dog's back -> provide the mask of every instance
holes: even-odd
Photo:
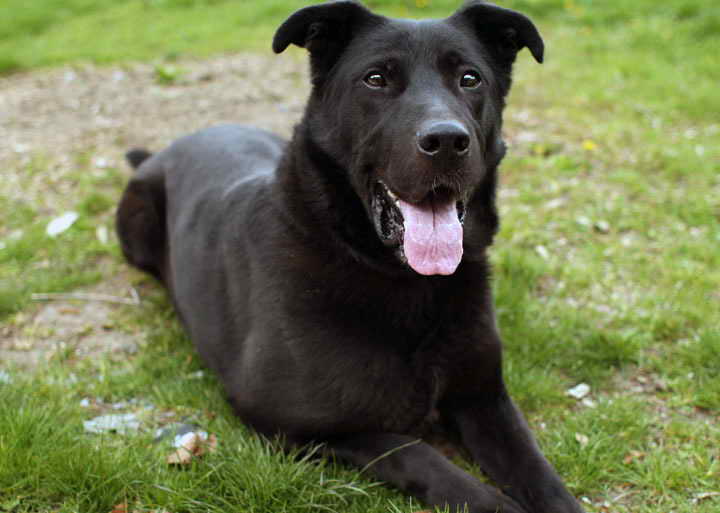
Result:
[[[117,229],[124,254],[130,263],[156,276],[170,289],[175,305],[192,336],[213,342],[229,335],[236,339],[244,339],[243,324],[228,321],[240,308],[238,304],[247,294],[233,293],[234,308],[230,308],[214,292],[228,286],[226,259],[235,259],[234,272],[247,271],[247,258],[241,252],[245,244],[226,244],[228,238],[242,238],[252,215],[248,211],[272,179],[286,142],[275,135],[258,129],[239,125],[222,125],[213,127],[179,139],[166,149],[154,155],[142,149],[129,151],[127,158],[137,170],[124,192],[117,214]],[[226,362],[211,358],[207,362],[217,369]],[[235,279],[234,283],[245,285],[246,279]],[[226,333],[232,325],[233,334]]]

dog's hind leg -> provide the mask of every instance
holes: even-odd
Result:
[[[151,160],[144,162],[152,156],[146,150],[131,150],[126,157],[133,167],[139,167],[137,175],[131,179],[125,190],[116,214],[116,229],[121,243],[122,251],[129,263],[151,274],[164,282],[166,262],[166,203],[164,185],[164,173],[160,165]]]
[[[455,465],[428,444],[410,436],[387,433],[364,434],[352,435],[326,441],[326,447],[338,458],[372,472],[381,479],[416,497],[431,506],[448,507],[451,513],[527,513],[526,510],[491,486],[482,483]]]

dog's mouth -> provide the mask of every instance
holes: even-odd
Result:
[[[426,275],[448,275],[453,273],[461,261],[463,250],[463,223],[466,211],[466,201],[458,198],[449,189],[439,188],[432,191],[420,203],[411,203],[403,200],[390,190],[381,180],[375,183],[372,198],[372,209],[375,228],[383,244],[395,248],[397,256],[419,274]]]

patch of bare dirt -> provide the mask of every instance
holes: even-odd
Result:
[[[131,146],[160,148],[179,135],[213,124],[231,122],[249,123],[287,135],[301,113],[308,90],[306,64],[296,53],[285,56],[243,54],[220,57],[203,61],[178,62],[174,67],[180,71],[171,85],[162,85],[152,64],[137,64],[114,67],[70,67],[0,77],[0,162],[14,161],[18,155],[29,153],[60,155],[76,151],[101,150],[113,160]]]
[[[70,352],[72,358],[93,358],[104,354],[117,355],[134,354],[138,349],[138,340],[135,335],[124,330],[114,320],[121,301],[134,297],[125,274],[120,274],[91,289],[73,293],[53,299],[36,302],[33,306],[16,315],[0,329],[0,361],[24,368],[35,368],[59,353]]]

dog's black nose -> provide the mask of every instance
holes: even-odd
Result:
[[[442,121],[426,125],[418,134],[417,139],[417,144],[420,152],[430,156],[442,158],[463,157],[469,152],[470,136],[466,128],[458,122],[454,121]]]

